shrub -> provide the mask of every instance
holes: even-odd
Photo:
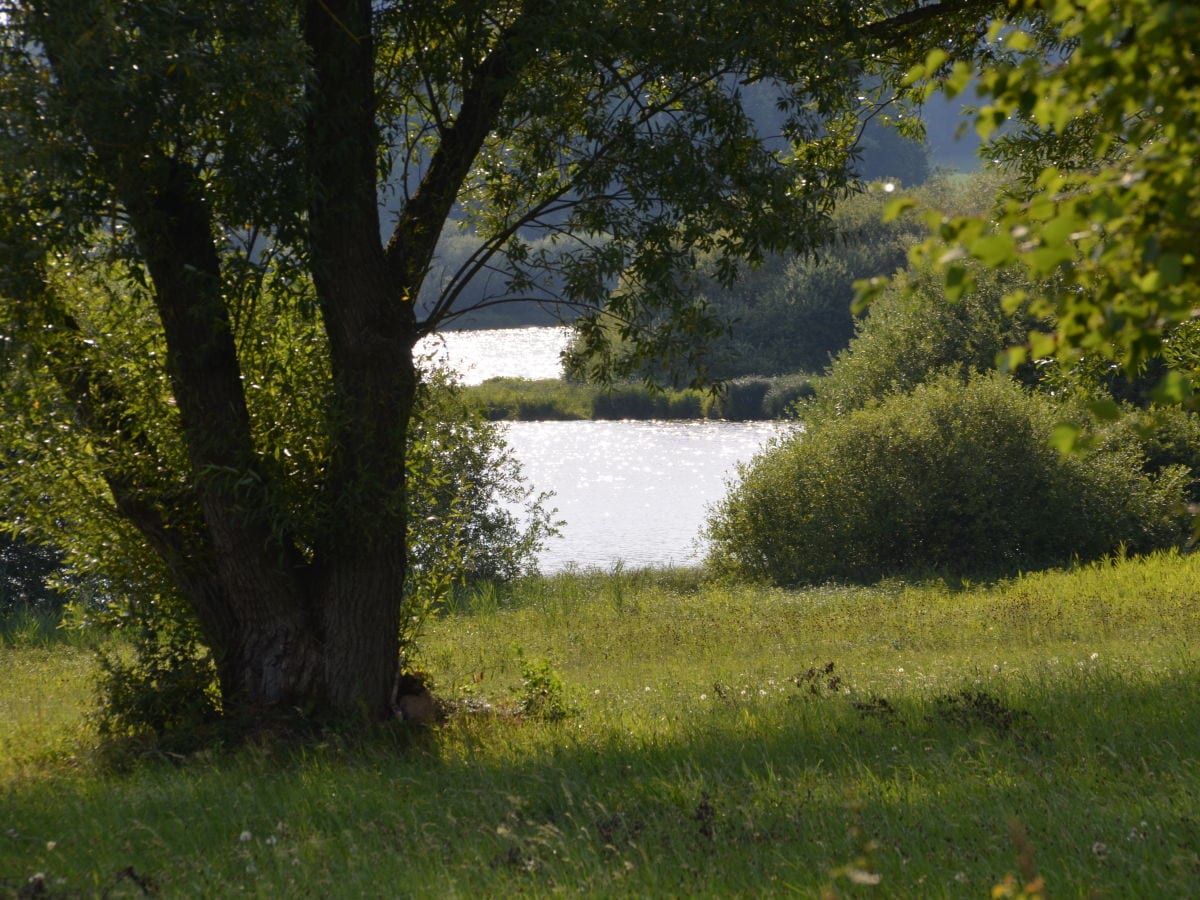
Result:
[[[517,713],[528,718],[546,721],[560,721],[574,715],[576,710],[567,699],[567,690],[563,679],[549,661],[526,657],[523,650],[517,646],[515,650],[521,671],[521,686],[513,689],[517,696]]]
[[[1153,477],[1144,472],[1137,442],[1114,438],[1087,455],[1059,456],[1048,440],[1060,413],[1054,402],[995,374],[974,376],[965,384],[951,375],[938,378],[907,395],[893,395],[875,406],[811,422],[805,434],[778,443],[741,470],[741,479],[711,515],[707,528],[714,568],[784,584],[814,583],[832,579],[866,580],[917,569],[949,570],[958,574],[994,574],[1104,555],[1123,545],[1136,552],[1168,545],[1184,537],[1182,491],[1187,472],[1174,466]]]
[[[573,383],[558,379],[531,379],[500,377],[489,379],[480,384],[462,388],[463,396],[482,410],[484,417],[492,421],[507,420],[529,421],[534,420],[574,420],[591,418],[597,387]]]
[[[642,384],[617,384],[600,390],[596,395],[593,407],[593,417],[597,419],[638,419],[645,420],[665,417],[668,407],[667,397],[662,392],[654,393]]]
[[[908,392],[938,372],[953,369],[966,373],[992,370],[1000,352],[1025,340],[1031,320],[1022,314],[1011,315],[1002,308],[1003,296],[1020,285],[1015,274],[973,267],[978,287],[953,304],[945,298],[944,281],[937,273],[921,269],[910,270],[897,278],[871,307],[869,315],[858,323],[856,335],[848,348],[837,356],[816,388],[818,408],[827,412],[843,412],[858,408],[888,394]],[[1033,380],[1035,374],[1029,368],[1020,372],[1025,380]]]
[[[785,417],[791,415],[800,401],[812,398],[815,392],[813,376],[801,373],[773,378],[763,398],[762,404],[764,416],[772,419]]]
[[[772,383],[772,379],[761,377],[743,377],[726,382],[722,391],[713,401],[711,413],[712,417],[735,421],[755,420],[763,418],[763,401]]]
[[[549,494],[538,492],[526,482],[521,466],[505,442],[503,427],[484,418],[452,377],[443,371],[426,372],[415,411],[408,451],[410,520],[409,524],[410,584],[406,585],[409,595],[424,591],[427,596],[414,599],[419,608],[445,599],[449,582],[465,579],[509,580],[536,572],[536,558],[547,540],[557,534]]]

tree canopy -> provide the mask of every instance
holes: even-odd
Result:
[[[475,304],[552,300],[616,316],[639,353],[676,369],[702,369],[704,340],[716,325],[692,300],[694,261],[705,253],[723,282],[771,250],[810,248],[826,237],[832,207],[853,185],[849,164],[862,119],[892,97],[900,74],[943,42],[969,51],[996,2],[957,0],[926,6],[891,0],[810,3],[542,2],[307,0],[164,2],[160,0],[24,0],[4,5],[0,36],[0,270],[7,402],[22,411],[19,445],[6,456],[6,476],[28,481],[31,502],[56,472],[90,488],[89,514],[113,522],[113,538],[140,546],[154,585],[185,607],[215,662],[223,711],[384,716],[395,701],[408,567],[406,457],[417,384],[413,344],[460,313],[466,284],[491,276],[495,290]],[[419,315],[415,301],[437,263],[438,238],[452,219],[470,221],[483,242],[454,272],[441,272],[441,295]],[[756,135],[742,100],[746,84],[768,85],[786,119],[779,141]]]

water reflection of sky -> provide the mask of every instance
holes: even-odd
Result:
[[[608,567],[620,560],[630,565],[692,564],[698,561],[697,539],[708,506],[723,497],[726,480],[734,474],[736,463],[747,461],[784,426],[773,423],[680,422],[619,422],[511,422],[506,435],[533,486],[555,491],[554,505],[566,523],[562,538],[552,542],[540,561],[545,572],[559,570],[570,564]]]

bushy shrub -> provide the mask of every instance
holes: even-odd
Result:
[[[817,386],[817,407],[824,412],[843,412],[858,408],[888,394],[908,392],[938,372],[953,369],[966,374],[994,369],[998,355],[1009,347],[1024,342],[1031,322],[1026,316],[1008,314],[1001,305],[1004,296],[1018,286],[1017,275],[973,266],[978,288],[954,303],[945,298],[944,279],[937,273],[919,269],[904,272],[871,306],[869,315],[859,322],[853,342],[835,359]],[[1031,368],[1020,373],[1026,381],[1036,377]]]
[[[737,421],[745,421],[764,418],[763,406],[765,397],[772,384],[772,379],[760,377],[743,377],[725,383],[723,390],[712,398],[708,412],[709,417]]]
[[[410,520],[409,524],[410,584],[405,586],[408,593],[424,590],[428,595],[419,605],[443,601],[446,589],[429,585],[428,577],[437,571],[436,583],[466,579],[509,580],[536,572],[536,560],[547,539],[557,533],[548,494],[540,493],[526,482],[519,462],[505,442],[502,426],[484,419],[464,395],[461,386],[444,372],[426,372],[411,426],[408,455]]]
[[[601,389],[595,396],[593,408],[593,417],[597,419],[644,419],[665,418],[669,408],[669,402],[665,393],[651,391],[642,384],[617,384]]]
[[[773,379],[763,399],[763,414],[770,419],[783,418],[793,415],[796,407],[802,401],[810,399],[815,395],[814,377],[804,373],[797,373],[792,375],[782,376]]]
[[[528,379],[512,377],[497,377],[462,389],[463,396],[474,406],[479,408],[485,418],[494,421],[509,420],[520,421],[575,420],[591,418],[598,387],[556,379]]]
[[[707,529],[713,566],[721,570],[787,584],[871,579],[920,568],[991,574],[1101,556],[1123,545],[1137,552],[1171,544],[1183,537],[1182,468],[1167,468],[1154,477],[1146,475],[1137,442],[1114,438],[1086,455],[1061,456],[1049,442],[1060,412],[1051,398],[1029,392],[1003,375],[974,375],[965,384],[956,377],[942,376],[908,394],[890,396],[875,406],[810,422],[807,431],[766,451],[741,471],[741,478],[710,517]]]

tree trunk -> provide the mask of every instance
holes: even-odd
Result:
[[[329,705],[336,711],[376,717],[390,713],[399,665],[401,610],[407,562],[406,444],[417,381],[412,353],[416,338],[414,303],[417,285],[400,284],[389,272],[381,241],[376,189],[377,130],[373,72],[374,60],[370,0],[311,0],[304,9],[304,37],[312,52],[313,74],[308,86],[307,160],[310,179],[309,234],[312,273],[329,342],[334,391],[330,427],[332,441],[324,507],[330,515],[314,553],[319,582],[317,597],[324,655],[322,677]]]
[[[276,492],[256,448],[222,276],[220,233],[198,166],[174,154],[137,115],[112,115],[111,104],[127,102],[123,95],[105,96],[108,73],[90,71],[74,49],[87,41],[87,17],[58,17],[59,33],[47,22],[46,52],[102,171],[127,215],[141,256],[153,282],[155,303],[167,344],[167,368],[189,457],[188,495],[171,502],[114,470],[105,472],[114,502],[158,554],[193,609],[216,662],[225,712],[238,718],[291,709],[305,716],[382,718],[392,714],[398,673],[407,554],[406,441],[417,385],[412,349],[418,336],[413,302],[450,205],[487,128],[481,120],[462,132],[419,216],[410,216],[389,257],[381,241],[376,192],[377,138],[370,0],[307,0],[302,25],[312,64],[305,135],[310,267],[329,344],[332,382],[328,459],[316,535],[301,544],[280,522]],[[121,441],[126,438],[93,402],[104,393],[105,415],[121,417],[121,399],[100,373],[65,368],[59,382],[73,382],[73,402],[82,413],[92,403],[92,429]],[[490,96],[482,106],[494,117],[499,100]]]

